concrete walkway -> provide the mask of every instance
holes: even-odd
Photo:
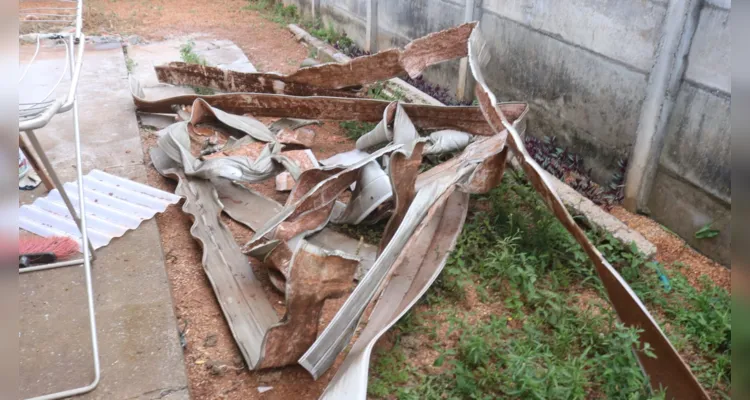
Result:
[[[101,365],[101,381],[98,388],[83,397],[94,399],[189,399],[186,374],[157,225],[153,219],[98,250],[94,268],[94,285]],[[83,270],[81,266],[20,275],[20,380],[19,391],[24,398],[85,385],[93,380],[93,371]],[[145,183],[146,172],[136,118],[128,87],[126,62],[119,42],[110,45],[87,48],[78,94],[83,144],[83,174],[95,167],[113,174]],[[72,181],[75,176],[72,115],[68,113],[54,118],[49,126],[36,132],[63,181]],[[35,80],[25,79],[21,99],[36,92],[28,86],[44,85],[41,80],[59,77],[58,67],[64,58],[63,50],[45,50],[29,73]],[[21,203],[27,203],[47,193],[41,186],[32,192],[20,192]],[[33,45],[22,48],[22,61],[26,52],[33,51]]]

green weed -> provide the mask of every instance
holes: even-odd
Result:
[[[283,6],[283,3],[266,0],[251,0],[241,9],[243,10],[259,11],[265,18],[281,25],[286,25],[300,22],[300,17],[298,9],[296,5]]]
[[[205,59],[194,52],[195,43],[193,41],[189,41],[180,47],[180,54],[181,58],[185,63],[189,64],[208,65]]]
[[[715,237],[719,235],[720,231],[716,229],[711,228],[711,223],[709,223],[700,228],[698,231],[696,231],[694,235],[696,239],[706,239]]]
[[[199,55],[194,51],[195,45],[194,41],[190,41],[180,46],[180,54],[181,58],[185,63],[190,64],[207,65],[207,61]],[[192,87],[196,94],[203,95],[211,95],[215,94],[214,90],[208,88],[196,87]]]
[[[340,127],[344,129],[347,133],[348,138],[355,141],[365,134],[371,131],[375,128],[376,124],[372,123],[356,121],[344,121],[339,123]]]
[[[649,343],[640,343],[638,330],[624,326],[611,308],[591,262],[522,176],[508,170],[502,185],[487,195],[475,197],[471,215],[440,277],[423,301],[430,304],[431,316],[413,316],[414,309],[396,328],[422,332],[441,352],[433,367],[442,367],[440,374],[426,374],[424,368],[404,360],[402,364],[386,366],[410,374],[387,380],[380,379],[372,397],[444,399],[489,399],[493,398],[552,399],[614,398],[619,399],[664,399],[665,392],[652,392],[632,349],[653,356]],[[646,260],[633,245],[625,245],[605,232],[589,231],[589,237],[656,316],[670,322],[667,333],[679,349],[689,349],[698,356],[686,358],[702,383],[714,397],[726,396],[731,382],[731,317],[728,293],[704,277],[701,290],[692,287],[678,268],[667,271],[661,264]],[[466,296],[466,285],[473,285],[485,305],[500,311],[473,323],[456,305]],[[441,347],[451,333],[461,334],[454,347]],[[397,359],[403,350],[397,346],[379,358]],[[439,327],[432,315],[446,313],[447,329]],[[372,375],[387,374],[386,367],[377,362]]]
[[[400,90],[396,89],[386,88],[385,83],[381,81],[374,84],[370,86],[367,93],[368,97],[375,99],[381,100],[392,101],[398,101],[403,100],[405,96]]]
[[[247,2],[249,3],[242,7],[243,11],[244,10],[265,11],[268,10],[273,2],[268,0],[252,0],[254,1],[249,1]]]
[[[132,73],[134,69],[137,64],[134,60],[128,57],[126,57],[126,68],[128,72],[128,73]]]

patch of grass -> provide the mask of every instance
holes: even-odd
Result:
[[[375,128],[376,124],[374,123],[355,121],[344,121],[339,123],[340,127],[346,130],[348,138],[355,141],[365,134],[371,131]]]
[[[194,52],[195,44],[192,40],[180,46],[180,56],[184,63],[190,64],[207,65],[207,63],[205,59]]]
[[[216,93],[213,89],[200,87],[193,87],[194,92],[199,95],[213,95]]]
[[[285,5],[283,3],[266,0],[250,0],[246,5],[242,7],[242,10],[249,10],[261,12],[261,15],[270,20],[281,25],[287,25],[293,23],[299,23],[301,19],[296,5],[283,6]]]
[[[715,237],[719,235],[720,231],[716,229],[711,228],[711,223],[705,225],[698,230],[694,234],[696,239],[706,239]]]
[[[371,396],[384,398],[395,394],[396,398],[403,398],[408,393],[408,389],[403,387],[404,384],[408,383],[413,372],[409,366],[406,358],[398,348],[394,348],[396,351],[391,352],[379,358],[374,370],[378,371],[372,378],[372,380],[368,386],[368,394]]]
[[[385,82],[380,81],[370,86],[367,93],[368,97],[375,99],[381,100],[392,101],[400,101],[404,99],[405,95],[400,90],[387,88]]]
[[[134,69],[137,64],[135,61],[130,58],[127,58],[126,61],[126,68],[128,72],[128,73],[132,73]]]
[[[266,0],[255,0],[247,2],[249,3],[242,7],[243,10],[266,11],[271,8],[272,1]]]
[[[199,55],[194,51],[195,45],[194,41],[190,41],[180,46],[180,54],[181,58],[184,62],[188,64],[207,65],[207,61]],[[197,87],[194,86],[192,87],[196,94],[203,95],[211,95],[215,94],[215,91],[209,88]]]
[[[318,55],[318,51],[317,48],[311,46],[311,47],[308,48],[308,58],[315,59],[317,59]]]
[[[325,26],[319,21],[307,21],[303,22],[303,25],[308,32],[313,36],[321,40],[326,42],[343,53],[351,57],[356,57],[369,54],[360,49],[352,39],[347,36],[345,32],[340,32],[336,30],[332,24]]]
[[[309,26],[308,32],[313,36],[330,44],[336,43],[343,35],[336,31],[332,24],[329,24],[327,27],[322,25],[322,22],[319,21]]]
[[[396,327],[396,331],[417,331],[442,353],[434,363],[440,373],[430,373],[429,366],[420,366],[408,361],[394,366],[379,364],[383,358],[400,360],[398,345],[377,357],[372,376],[382,377],[390,367],[409,372],[409,378],[379,379],[380,388],[370,395],[380,398],[406,393],[414,398],[486,399],[495,398],[546,399],[616,398],[621,399],[656,399],[665,397],[665,392],[652,393],[632,349],[653,355],[649,343],[640,342],[638,331],[619,322],[590,261],[574,240],[556,219],[526,180],[514,171],[508,171],[501,186],[486,195],[474,197],[471,215],[441,276],[422,301],[430,303],[430,313],[447,314],[448,332],[457,332],[460,336],[453,346],[437,319],[413,310]],[[677,267],[667,272],[661,264],[647,261],[634,245],[624,245],[607,233],[592,231],[587,234],[644,302],[658,321],[669,322],[669,327],[661,326],[683,355],[704,386],[714,398],[726,397],[731,383],[731,319],[729,294],[704,276],[701,291],[691,286]],[[479,320],[462,311],[461,303],[466,300],[469,284],[482,304],[494,311]]]

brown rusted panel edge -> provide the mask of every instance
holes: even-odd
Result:
[[[166,65],[154,66],[159,82],[175,85],[194,86],[203,87],[225,92],[244,92],[285,94],[305,96],[322,96],[355,97],[360,96],[359,87],[342,90],[331,89],[323,86],[318,86],[292,81],[288,76],[270,73],[244,73],[213,67],[195,64],[189,64],[182,62],[173,62]]]
[[[389,282],[384,285],[384,289],[375,306],[369,320],[321,397],[320,400],[357,399],[366,398],[367,380],[362,378],[368,371],[372,349],[379,338],[403,316],[424,294],[440,273],[462,230],[469,206],[469,198],[468,194],[450,189],[444,196],[450,196],[445,204],[432,220],[425,219],[432,226],[414,233],[408,245],[408,251],[403,251],[395,262]]]
[[[406,72],[399,61],[401,54],[401,49],[389,49],[370,56],[357,57],[346,63],[328,63],[316,66],[302,68],[286,77],[287,81],[318,87],[332,89],[341,89],[375,82],[404,74]]]
[[[402,152],[395,152],[390,159],[389,170],[389,178],[393,189],[394,209],[391,217],[387,223],[383,233],[379,247],[381,253],[393,236],[403,220],[404,217],[416,194],[415,184],[422,160],[422,153],[425,142],[419,142],[414,147],[414,149],[410,157],[406,154]]]
[[[305,119],[336,120],[340,121],[355,120],[365,122],[378,122],[382,120],[384,111],[390,102],[377,100],[327,97],[304,97],[269,94],[236,93],[216,95],[185,95],[151,101],[134,96],[134,101],[137,109],[144,112],[159,113],[173,113],[172,105],[191,105],[197,97],[204,99],[212,106],[233,114],[251,114],[257,117],[291,117]],[[409,115],[415,126],[421,129],[453,129],[465,131],[473,134],[487,136],[495,134],[484,118],[479,108],[470,106],[452,107],[412,104],[403,104],[403,108]],[[504,103],[500,106],[511,121],[522,118],[527,112],[528,104],[520,103]]]
[[[338,252],[330,252],[304,241],[291,259],[288,273],[290,278],[286,280],[286,313],[280,322],[269,329],[264,337],[259,368],[272,368],[296,364],[297,360],[316,339],[318,331],[318,322],[325,299],[341,297],[351,286],[355,270],[360,261]]]
[[[402,53],[401,64],[407,72],[413,78],[418,77],[425,68],[439,62],[464,57],[468,55],[468,48],[467,44],[471,34],[477,25],[477,22],[469,22],[456,27],[433,33],[423,37],[414,40],[407,45]]]
[[[215,67],[177,62],[155,67],[159,81],[177,85],[200,86],[228,92],[249,92],[306,95],[323,95],[348,96],[354,95],[353,88],[368,83],[372,83],[402,75],[406,73],[413,77],[418,76],[425,68],[438,63],[466,56],[467,50],[466,43],[476,23],[467,23],[454,28],[431,34],[413,41],[407,45],[403,51],[399,49],[389,49],[370,56],[358,57],[344,64],[330,63],[300,69],[292,74],[286,75],[267,73],[247,73],[225,70]],[[336,90],[336,89],[352,88],[350,90]]]

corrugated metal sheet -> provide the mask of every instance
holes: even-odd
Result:
[[[164,211],[169,205],[177,203],[181,197],[176,195],[95,169],[84,177],[84,196],[88,230],[90,241],[95,249],[105,246],[114,238],[122,236],[129,230],[137,228],[142,221],[152,218],[156,213]],[[59,192],[56,188],[45,197],[39,198],[29,205],[21,206],[19,212],[19,228],[44,237],[55,236],[67,236],[73,238],[81,245],[81,236],[79,230],[64,203]],[[69,182],[64,184],[65,189],[76,210],[79,204],[77,183]]]

